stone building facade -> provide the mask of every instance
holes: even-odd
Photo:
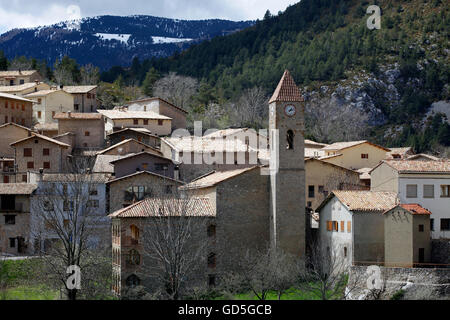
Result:
[[[0,93],[0,125],[8,123],[15,123],[26,127],[31,128],[32,124],[33,103],[31,100],[23,98],[13,95],[4,93]]]

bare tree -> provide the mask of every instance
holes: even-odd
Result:
[[[182,108],[188,108],[193,96],[197,92],[198,88],[198,81],[194,78],[177,75],[176,73],[171,72],[166,76],[157,81],[154,85],[153,92],[155,96],[165,99],[174,104]]]
[[[305,267],[299,275],[298,287],[302,290],[309,292],[321,300],[340,299],[344,298],[352,290],[346,291],[348,272],[348,266],[345,260],[339,253],[341,248],[334,246],[330,243],[321,243],[313,240],[309,246],[309,254],[307,258]]]
[[[105,176],[97,174],[90,174],[81,158],[71,164],[71,173],[46,176],[42,175],[32,202],[32,236],[35,246],[35,253],[40,254],[43,262],[41,274],[49,285],[53,285],[59,288],[63,288],[68,299],[75,301],[80,294],[84,297],[94,298],[106,294],[109,289],[110,272],[109,267],[109,220],[99,208],[100,200],[93,200],[99,191],[98,184],[104,184]],[[74,288],[67,283],[70,275],[66,272],[70,266],[78,266],[81,270],[81,290]]]
[[[160,298],[172,300],[176,300],[189,294],[190,290],[202,283],[206,283],[207,250],[210,243],[207,237],[207,226],[212,217],[212,213],[207,199],[198,198],[186,191],[179,191],[173,190],[172,194],[163,191],[164,186],[159,194],[147,200],[148,218],[145,219],[143,235],[143,247],[145,252],[143,274],[150,280],[151,288],[147,288],[153,293],[157,292],[161,294]]]
[[[279,300],[288,289],[294,287],[301,264],[298,259],[272,247],[268,247],[261,250],[245,250],[242,254],[232,253],[231,256],[235,257],[239,257],[234,264],[233,270],[224,273],[221,282],[221,290],[226,295],[231,295],[250,291],[259,300],[267,300],[269,292],[275,292]]]
[[[31,70],[33,65],[31,59],[27,59],[26,57],[22,56],[21,57],[17,57],[13,59],[10,63],[8,67],[8,70],[16,71],[19,70]]]
[[[65,66],[57,65],[59,66],[55,66],[53,73],[54,77],[55,80],[58,85],[72,85],[74,84],[74,80],[71,71],[64,67]]]
[[[348,105],[338,105],[333,99],[327,98],[316,98],[309,101],[305,110],[305,120],[307,130],[317,139],[324,142],[346,141],[362,139],[366,134],[368,126],[367,122],[369,118],[368,115],[358,108]]]
[[[253,127],[257,129],[265,127],[267,122],[268,116],[268,97],[265,92],[261,87],[254,87],[254,88],[245,90],[241,96],[236,103],[236,106],[234,115],[234,119],[237,123],[235,124],[242,127]]]
[[[81,73],[81,84],[86,85],[94,85],[98,84],[100,77],[100,75],[99,68],[92,65],[93,64],[90,64],[83,66],[80,71]]]

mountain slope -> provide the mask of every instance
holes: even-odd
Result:
[[[178,50],[184,50],[194,43],[235,32],[252,25],[254,22],[236,22],[224,20],[202,20],[196,21],[168,19],[150,16],[130,16],[126,17],[114,16],[100,16],[92,18],[64,22],[50,26],[27,29],[14,29],[0,36],[0,50],[3,50],[8,58],[12,58],[23,55],[39,59],[44,59],[51,64],[57,59],[67,55],[75,59],[81,64],[91,63],[103,69],[109,68],[115,65],[129,65],[135,56],[141,59],[170,56]]]

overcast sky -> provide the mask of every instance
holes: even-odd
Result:
[[[274,14],[285,10],[288,5],[298,2],[300,0],[127,0],[19,0],[0,0],[0,33],[19,27],[30,27],[51,24],[67,20],[106,14],[115,15],[129,15],[140,14],[181,19],[201,19],[218,18],[234,20],[252,20],[261,19],[268,8]]]

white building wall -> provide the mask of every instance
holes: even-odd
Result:
[[[321,244],[325,251],[327,246],[332,247],[339,257],[343,258],[348,266],[352,265],[353,261],[353,217],[351,212],[334,196],[321,210],[320,213],[319,230],[320,236],[319,236]],[[338,221],[338,231],[327,231],[327,221]],[[351,232],[348,232],[347,227],[349,221],[352,225]],[[344,221],[344,230],[341,230],[341,221]],[[344,256],[344,248],[347,248],[347,257]]]
[[[442,177],[437,178],[429,177],[423,178],[418,176],[406,177],[399,177],[399,197],[402,203],[417,203],[432,212],[430,219],[434,219],[434,229],[431,233],[433,239],[446,238],[450,238],[450,231],[440,231],[441,227],[440,220],[444,218],[450,219],[450,198],[441,198],[441,185],[450,185],[450,174],[447,178]],[[406,198],[406,185],[417,185],[417,198]],[[424,198],[424,185],[434,185],[434,198]]]

